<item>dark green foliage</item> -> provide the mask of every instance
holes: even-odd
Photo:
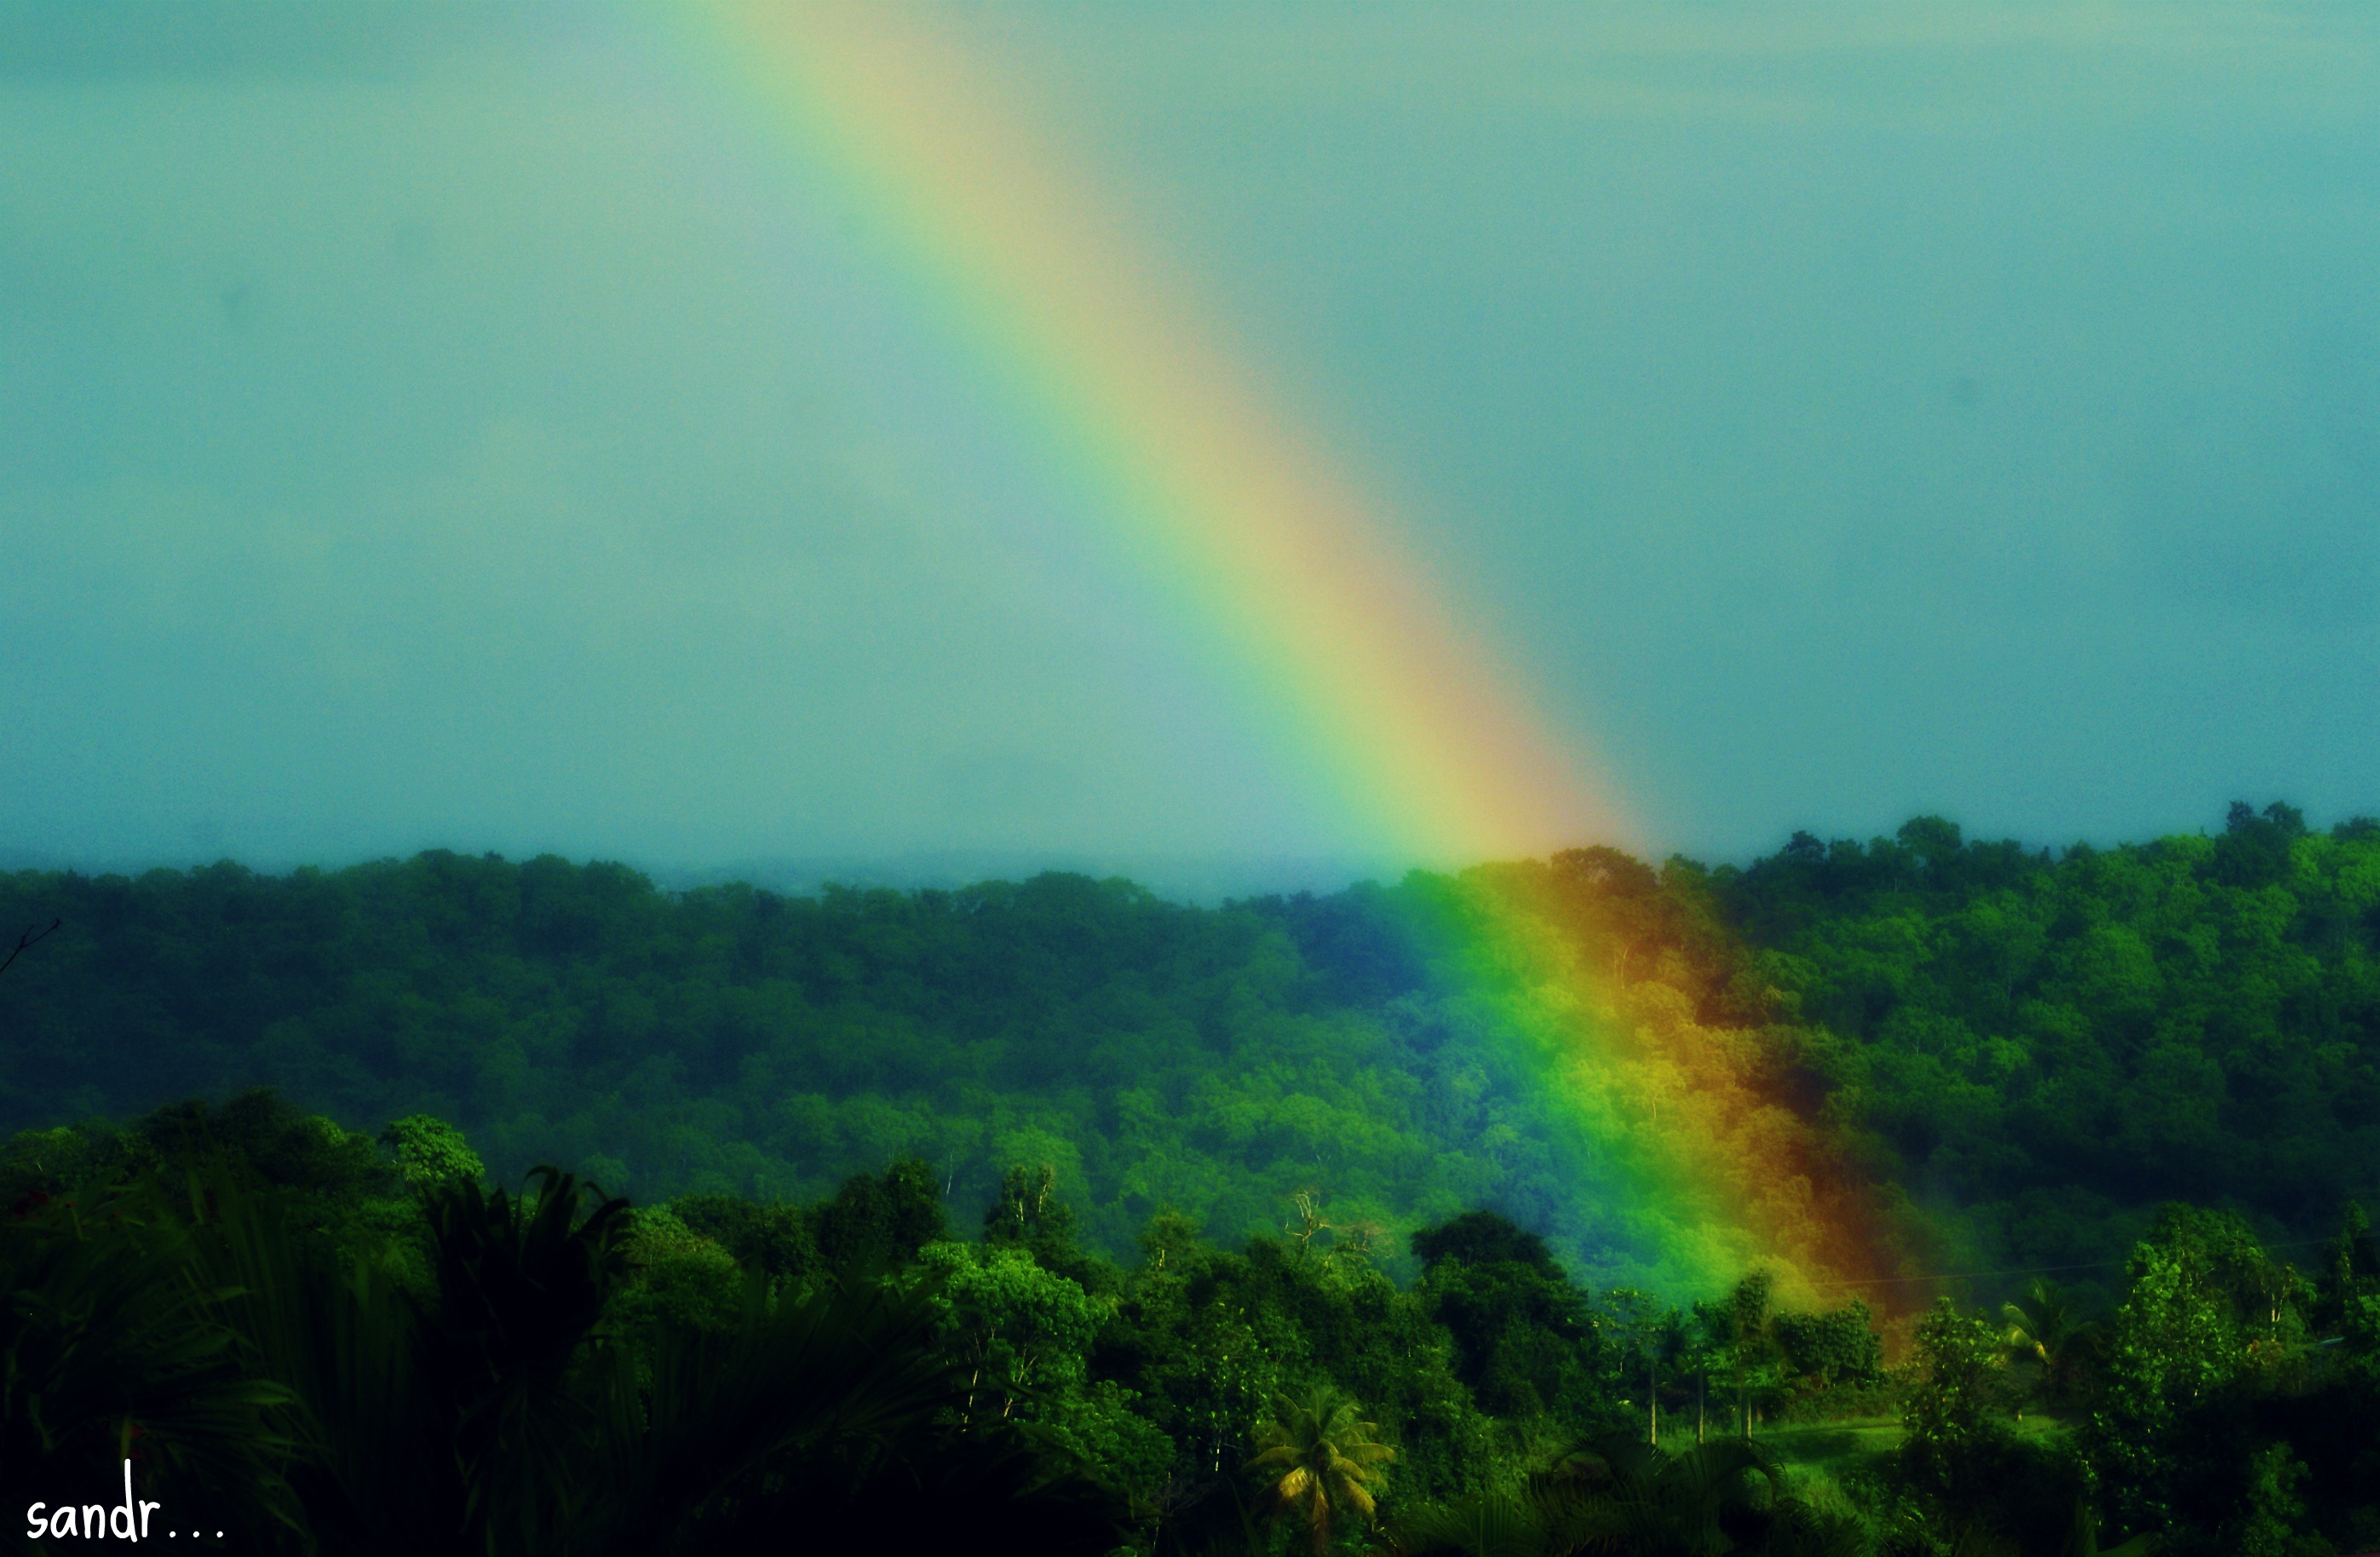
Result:
[[[2353,1355],[2380,1361],[2380,1240],[2374,1237],[2366,1212],[2360,1203],[2350,1202],[2344,1210],[2340,1231],[2326,1251],[2313,1313],[2315,1321],[2340,1333]]]
[[[368,1553],[444,1551],[602,1557],[778,1550],[950,1551],[965,1540],[1055,1552],[1105,1553],[1122,1535],[1123,1503],[1059,1450],[1016,1429],[968,1432],[953,1422],[963,1382],[936,1340],[936,1309],[929,1289],[864,1283],[776,1301],[755,1271],[735,1319],[723,1327],[651,1325],[632,1344],[603,1322],[626,1281],[625,1208],[548,1169],[521,1198],[455,1184],[428,1191],[421,1204],[434,1283],[426,1301],[405,1291],[371,1259],[353,1262],[292,1218],[308,1201],[225,1164],[198,1182],[180,1210],[145,1185],[55,1203],[0,1229],[10,1300],[0,1336],[9,1368],[1,1419],[11,1482],[115,1493],[115,1459],[129,1443],[141,1491],[235,1533],[245,1550]]]
[[[2013,1395],[2007,1375],[2008,1344],[2004,1328],[1942,1299],[1923,1318],[1915,1332],[1911,1381],[1902,1415],[1905,1434],[1896,1464],[1899,1485],[1924,1508],[1934,1529],[1971,1547],[2024,1552],[2058,1550],[2074,1536],[2076,1508],[2086,1499],[2082,1467],[2071,1456],[2015,1433],[2009,1416]]]
[[[1806,1051],[1835,1094],[1831,1105],[1874,1132],[1887,1171],[1963,1207],[1978,1265],[2021,1267],[2117,1259],[2161,1200],[2228,1201],[2300,1236],[2317,1233],[2345,1198],[2380,1186],[2380,835],[2353,824],[2316,834],[2292,808],[2235,806],[2219,837],[2179,836],[2113,849],[2028,852],[2013,843],[1969,843],[1938,818],[1912,821],[1893,838],[1825,845],[1803,834],[1774,858],[1711,873],[1710,891],[1758,949],[1756,963],[1799,1020],[1831,1036]]]
[[[2068,1409],[2083,1397],[2094,1381],[2105,1336],[2101,1324],[2083,1316],[2082,1301],[2061,1284],[2046,1277],[2035,1278],[2025,1293],[2001,1306],[2002,1330],[2012,1364],[2024,1380],[2022,1386],[2033,1400],[2054,1410]]]
[[[1120,1538],[1121,1502],[1027,1436],[967,1434],[943,1422],[960,1384],[950,1360],[931,1347],[935,1313],[925,1290],[892,1291],[861,1286],[772,1308],[756,1282],[738,1327],[722,1336],[681,1330],[650,1353],[651,1384],[635,1396],[614,1390],[600,1461],[605,1490],[591,1513],[607,1553],[854,1551],[923,1552],[969,1549],[1103,1553]]]
[[[2000,1395],[2000,1368],[2006,1350],[2000,1332],[1983,1318],[1961,1312],[1949,1298],[1939,1299],[1919,1324],[1914,1340],[1915,1381],[1904,1409],[1901,1456],[1906,1475],[1921,1492],[1941,1502],[1958,1518],[1970,1517],[1991,1491],[1987,1479],[2002,1448],[2011,1440]]]
[[[16,1515],[33,1499],[119,1502],[122,1462],[133,1460],[137,1497],[206,1507],[244,1539],[266,1539],[288,1513],[275,1416],[288,1391],[257,1374],[226,1310],[237,1291],[210,1278],[185,1218],[152,1180],[122,1186],[87,1185],[0,1222],[0,1462]]]
[[[1076,1247],[1075,1211],[1057,1196],[1055,1170],[1049,1162],[1034,1166],[1012,1165],[1003,1176],[1000,1192],[984,1212],[982,1239],[990,1246],[1012,1246],[1026,1252],[1038,1266],[1092,1287],[1107,1287],[1103,1270]]]
[[[1483,1410],[1497,1417],[1529,1418],[1552,1417],[1576,1427],[1595,1419],[1606,1404],[1597,1323],[1584,1293],[1567,1280],[1540,1240],[1492,1212],[1471,1212],[1414,1235],[1414,1248],[1427,1263],[1420,1294],[1454,1344],[1456,1375],[1471,1389]]]
[[[1769,1457],[1751,1444],[1718,1440],[1672,1455],[1641,1442],[1614,1436],[1595,1441],[1572,1450],[1539,1485],[1554,1491],[1586,1550],[1601,1549],[1656,1557],[1684,1557],[1767,1551],[1773,1539],[1801,1524]]]
[[[1378,1498],[1396,1456],[1395,1447],[1378,1439],[1378,1424],[1363,1419],[1362,1404],[1324,1384],[1299,1399],[1278,1394],[1257,1432],[1255,1454],[1242,1469],[1257,1482],[1259,1506],[1273,1524],[1287,1530],[1293,1544],[1304,1544],[1319,1557],[1329,1550],[1333,1536],[1368,1527],[1377,1516]]]
[[[307,1116],[269,1088],[241,1093],[217,1107],[196,1099],[157,1109],[130,1131],[136,1155],[180,1167],[221,1156],[270,1186],[299,1186],[333,1201],[348,1202],[396,1190],[397,1178],[369,1136],[351,1134],[326,1118]]]
[[[881,1174],[857,1174],[845,1180],[832,1200],[819,1208],[811,1220],[812,1236],[821,1259],[832,1269],[851,1270],[889,1267],[913,1259],[920,1248],[946,1235],[946,1222],[933,1174],[922,1161],[911,1157],[892,1162]]]
[[[434,1192],[426,1203],[436,1299],[418,1319],[416,1354],[419,1381],[465,1479],[467,1527],[492,1517],[485,1509],[507,1482],[523,1495],[566,1483],[577,1436],[574,1366],[626,1270],[625,1199],[601,1199],[567,1174],[541,1169],[518,1202],[466,1182]],[[522,1520],[544,1525],[575,1513],[565,1506],[538,1507],[523,1507]],[[500,1484],[493,1496],[472,1484],[477,1478]]]
[[[1634,1269],[1536,1094],[1481,1040],[1430,942],[1451,895],[1442,878],[1202,912],[1067,876],[953,894],[661,892],[621,868],[426,857],[334,873],[0,877],[0,914],[66,926],[0,979],[0,1117],[26,1128],[1,1150],[13,1466],[63,1455],[98,1472],[134,1422],[143,1486],[217,1500],[260,1551],[301,1527],[332,1550],[527,1550],[570,1527],[588,1551],[983,1547],[1036,1517],[1095,1548],[1122,1492],[1145,1546],[1243,1539],[1244,1462],[1272,1395],[1343,1391],[1398,1450],[1381,1511],[1417,1541],[1440,1505],[1442,1549],[1839,1550],[1844,1533],[1763,1488],[1760,1438],[1779,1421],[1902,1404],[1905,1447],[1856,1489],[1891,1551],[2068,1551],[2155,1530],[2174,1557],[2380,1546],[2380,1254],[2349,1197],[2380,1189],[2380,828],[2314,830],[2279,805],[2235,809],[2220,834],[2058,855],[1967,840],[1937,818],[1864,845],[1803,836],[1741,870],[1570,850],[1536,876],[1590,964],[1741,1036],[1779,1098],[1835,1126],[1846,1159],[1923,1196],[1973,1270],[2017,1269],[1924,1321],[1907,1370],[1888,1370],[1867,1310],[1782,1311],[1760,1275],[1678,1309],[1604,1284]],[[1706,1392],[1718,1455],[1603,1459],[1601,1502],[1638,1524],[1565,1527],[1514,1492],[1550,1441],[1618,1429],[1678,1444]],[[555,1174],[526,1199],[483,1189],[478,1158],[463,1125],[505,1184],[541,1159],[659,1204],[634,1217]],[[1682,1538],[1661,1514],[1696,1477],[1736,1522]],[[2024,1266],[2089,1265],[2068,1291],[2016,1291]],[[306,1110],[395,1123],[377,1141]]]
[[[763,1204],[729,1195],[699,1194],[677,1198],[669,1207],[691,1232],[714,1241],[746,1270],[757,1271],[772,1283],[804,1283],[823,1268],[809,1208],[785,1203]]]
[[[1756,1412],[1781,1405],[1783,1356],[1779,1348],[1778,1325],[1781,1316],[1772,1305],[1773,1279],[1766,1271],[1751,1272],[1719,1301],[1695,1305],[1695,1319],[1708,1346],[1707,1366],[1715,1378],[1723,1379],[1733,1399],[1736,1429],[1747,1441],[1751,1435]]]
[[[2277,1517],[2288,1466],[2271,1461],[2260,1423],[2265,1401],[2303,1388],[2311,1357],[2302,1308],[2307,1295],[2294,1271],[2273,1261],[2235,1215],[2169,1207],[2131,1257],[2126,1296],[2109,1323],[2103,1381],[2087,1425],[2084,1446],[2107,1484],[2110,1513],[2129,1529],[2189,1527],[2255,1547],[2280,1548],[2249,1528],[2259,1521],[2252,1501],[2261,1474],[2265,1523]]]
[[[2173,1557],[2294,1557],[2359,1548],[2380,1530],[2380,1394],[2346,1335],[2317,1341],[2306,1320],[2322,1301],[2230,1214],[2169,1206],[2133,1253],[2118,1308],[2104,1320],[2081,1313],[2067,1294],[2043,1283],[2006,1310],[2022,1323],[1993,1322],[1941,1301],[1918,1327],[1904,1413],[1906,1434],[1876,1506],[1892,1514],[1890,1551],[1921,1551],[1960,1540],[1975,1551],[2095,1551],[2101,1529],[2132,1551],[2154,1548]],[[2058,1405],[2081,1420],[2070,1435],[2019,1434],[2008,1408],[2039,1387],[2037,1340],[2055,1352],[2060,1336],[2098,1336],[2088,1368],[2070,1373]]]
[[[107,1125],[90,1123],[80,1125],[21,1130],[0,1147],[0,1196],[17,1215],[24,1215],[69,1187],[89,1181],[110,1179],[160,1164],[151,1162],[134,1164],[123,1133]]]
[[[774,1283],[807,1286],[827,1279],[867,1280],[915,1259],[922,1248],[947,1236],[947,1222],[933,1172],[920,1160],[904,1158],[879,1174],[861,1173],[848,1176],[832,1198],[816,1204],[762,1203],[730,1195],[710,1193],[681,1196],[669,1210],[691,1235],[710,1241],[739,1263]]]
[[[128,1180],[148,1173],[178,1177],[203,1164],[222,1163],[249,1183],[300,1190],[326,1212],[350,1211],[370,1198],[397,1195],[404,1185],[403,1162],[383,1155],[369,1136],[350,1133],[328,1118],[306,1115],[271,1089],[252,1089],[217,1106],[195,1098],[158,1108],[126,1129],[101,1122],[21,1132],[0,1149],[0,1193],[12,1204],[28,1196],[50,1196],[87,1180]],[[450,1128],[435,1121],[410,1121],[409,1126]]]
[[[1787,1313],[1777,1315],[1773,1328],[1777,1347],[1789,1378],[1815,1389],[1872,1387],[1882,1381],[1884,1363],[1882,1343],[1866,1303],[1855,1300],[1843,1308],[1825,1313]]]
[[[431,1114],[462,1124],[501,1176],[558,1160],[620,1192],[808,1198],[913,1154],[956,1204],[993,1200],[1008,1163],[1051,1164],[1075,1204],[1082,1247],[1116,1257],[1158,1208],[1171,1204],[1232,1239],[1278,1226],[1282,1192],[1318,1182],[1344,1214],[1402,1236],[1468,1205],[1495,1204],[1584,1274],[1619,1276],[1631,1259],[1584,1198],[1545,1100],[1478,1042],[1430,961],[1443,879],[1202,911],[1166,905],[1126,884],[1056,876],[947,893],[830,892],[804,900],[732,886],[668,896],[620,867],[430,855],[408,861],[270,879],[228,866],[129,880],[24,873],[0,879],[0,915],[66,925],[0,980],[0,1124],[30,1127],[263,1083],[347,1120]],[[1799,836],[1750,867],[1646,866],[1609,848],[1569,850],[1545,867],[1548,889],[1616,981],[1670,983],[1704,1021],[1757,1029],[1780,1089],[1840,1125],[1852,1161],[1926,1190],[1980,1268],[2111,1263],[2169,1196],[2228,1204],[2308,1236],[2344,1198],[2380,1189],[2380,833],[2350,822],[2320,833],[2277,805],[2235,809],[2222,833],[2051,856],[1924,818],[1869,844]]]
[[[934,1184],[916,1162],[857,1177],[827,1201],[768,1206],[712,1196],[638,1213],[549,1169],[520,1197],[454,1178],[417,1190],[411,1235],[378,1237],[368,1216],[326,1237],[322,1210],[355,1174],[338,1151],[285,1157],[281,1185],[233,1154],[217,1154],[174,1197],[138,1175],[55,1196],[0,1228],[8,1287],[5,1418],[13,1466],[91,1485],[129,1435],[142,1495],[200,1504],[260,1551],[629,1553],[813,1549],[1069,1551],[1245,1549],[1260,1506],[1245,1472],[1282,1398],[1353,1397],[1394,1460],[1364,1485],[1397,1549],[1410,1551],[1790,1553],[1896,1553],[2095,1552],[2099,1536],[2160,1535],[2169,1553],[2298,1557],[2380,1529],[2380,1353],[2362,1326],[2380,1283],[2361,1265],[2369,1231],[2351,1214],[2313,1283],[2277,1265],[2234,1216],[2172,1208],[2133,1254],[2122,1304],[2099,1322],[2045,1287],[2015,1304],[2022,1327],[1938,1304],[1917,1329],[1900,1389],[1906,1437],[1878,1470],[1847,1479],[1871,1526],[1785,1494],[1764,1424],[1782,1405],[1873,1388],[1880,1343],[1860,1304],[1815,1314],[1779,1308],[1759,1272],[1686,1315],[1624,1290],[1588,1295],[1520,1228],[1485,1212],[1423,1231],[1424,1277],[1402,1290],[1349,1245],[1257,1236],[1235,1253],[1205,1243],[1177,1212],[1152,1217],[1138,1266],[1123,1272],[1074,1246],[1065,1199],[1039,1166],[1014,1169],[978,1243],[909,1241],[942,1226]],[[2034,1387],[2015,1336],[2087,1332],[2106,1330],[2096,1366],[2070,1381],[2075,1434],[2019,1433],[2009,1413]],[[1664,1396],[1663,1445],[1691,1442],[1680,1390],[1705,1376],[1754,1409],[1687,1451],[1651,1448],[1645,1386]],[[1358,1542],[1366,1514],[1347,1495],[1330,1540]],[[825,1261],[813,1230],[832,1224],[851,1263]],[[231,1135],[275,1154],[284,1130]]]
[[[833,890],[805,899],[728,886],[670,896],[619,867],[430,855],[406,861],[269,878],[230,866],[126,879],[30,873],[0,876],[0,914],[45,904],[66,925],[0,981],[0,1131],[264,1085],[345,1120],[435,1116],[463,1126],[500,1180],[548,1161],[645,1200],[692,1193],[806,1201],[910,1156],[953,1204],[986,1204],[1010,1163],[1051,1164],[1075,1202],[1083,1247],[1119,1255],[1152,1212],[1169,1203],[1233,1238],[1280,1226],[1281,1192],[1318,1179],[1345,1215],[1400,1232],[1487,1197],[1554,1209],[1573,1203],[1540,1119],[1427,1009],[1347,1005],[1339,990],[1409,991],[1403,978],[1346,979],[1300,955],[1297,931],[1323,929],[1305,905],[1175,907],[1125,883],[1062,876],[915,894]],[[1327,911],[1347,942],[1390,946],[1402,932],[1358,893]]]
[[[1818,1511],[1788,1493],[1774,1462],[1755,1444],[1716,1441],[1673,1454],[1625,1436],[1607,1435],[1579,1442],[1529,1479],[1524,1492],[1479,1491],[1451,1502],[1415,1508],[1396,1520],[1390,1532],[1389,1551],[1402,1557],[1715,1557],[1757,1553],[1769,1557],[1858,1557],[1868,1549],[1856,1520]]]
[[[1500,1429],[1452,1371],[1448,1337],[1432,1320],[1426,1294],[1401,1291],[1358,1256],[1306,1253],[1281,1240],[1258,1236],[1235,1254],[1196,1240],[1175,1215],[1153,1221],[1145,1262],[1122,1277],[1089,1360],[1089,1380],[1124,1391],[1173,1448],[1173,1460],[1160,1481],[1138,1488],[1156,1537],[1170,1550],[1196,1551],[1211,1539],[1236,1540],[1248,1510],[1239,1468],[1257,1450],[1254,1436],[1279,1396],[1305,1399],[1319,1388],[1334,1389],[1363,1403],[1363,1415],[1397,1453],[1388,1495],[1391,1501],[1450,1496],[1495,1474]]]
[[[1476,1210],[1463,1213],[1441,1225],[1417,1230],[1412,1239],[1413,1252],[1429,1267],[1447,1260],[1475,1266],[1512,1263],[1527,1266],[1559,1280],[1560,1272],[1542,1237],[1520,1228],[1508,1219],[1491,1211]]]

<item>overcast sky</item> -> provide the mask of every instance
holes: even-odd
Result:
[[[2058,843],[2216,825],[2228,799],[2291,798],[2323,821],[2380,805],[2380,13],[2364,5],[1912,5],[964,6],[943,25],[1199,291],[1198,304],[1384,507],[1384,524],[1609,776],[1637,848],[1742,858],[1799,829],[1864,835],[1933,810],[1982,833]],[[336,861],[436,845],[715,869],[759,859],[1133,868],[1197,890],[1383,861],[1217,680],[1097,541],[1102,528],[896,281],[633,18],[532,10],[0,4],[0,859]]]

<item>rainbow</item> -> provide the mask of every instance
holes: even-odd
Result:
[[[1147,251],[953,40],[908,8],[882,4],[748,4],[670,14],[689,19],[671,34],[707,92],[724,85],[752,134],[847,206],[940,330],[965,348],[986,384],[1208,643],[1249,707],[1265,711],[1301,761],[1383,847],[1418,860],[1511,858],[1619,830],[1582,753],[1568,748],[1497,655],[1406,566],[1366,495],[1255,382],[1223,328],[1191,305],[1196,289]],[[1766,1264],[1797,1293],[1876,1274],[1875,1244],[1812,1126],[1767,1087],[1748,1037],[1706,1028],[1605,971],[1549,908],[1544,876],[1474,872],[1448,883],[1433,942],[1440,972],[1468,992],[1478,1024],[1562,1119],[1584,1180],[1597,1184],[1621,1240],[1643,1251],[1629,1273],[1647,1285],[1701,1293]]]
[[[1840,1134],[1821,1122],[1789,1058],[1758,1030],[1706,1016],[1701,998],[1730,972],[1727,955],[1694,953],[1694,930],[1629,922],[1659,898],[1652,871],[1615,850],[1563,850],[1546,862],[1475,868],[1456,878],[1412,878],[1402,891],[1440,987],[1457,991],[1476,1048],[1498,1056],[1512,1083],[1548,1104],[1538,1112],[1576,1169],[1597,1277],[1671,1297],[1707,1295],[1757,1268],[1771,1273],[1779,1296],[1798,1307],[1832,1307],[1856,1295],[1891,1316],[1926,1294],[1910,1280],[1921,1227],[1908,1207],[1888,1199],[1857,1166]]]

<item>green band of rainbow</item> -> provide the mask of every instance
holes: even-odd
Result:
[[[1918,1291],[1895,1284],[1912,1222],[1889,1213],[1833,1131],[1816,1119],[1796,1068],[1763,1033],[1706,1019],[1685,987],[1695,982],[1660,963],[1631,967],[1632,938],[1601,926],[1589,856],[1570,850],[1546,863],[1481,868],[1430,882],[1422,935],[1441,989],[1459,990],[1468,1041],[1500,1059],[1512,1083],[1531,1097],[1574,1174],[1574,1215],[1602,1277],[1671,1296],[1710,1295],[1755,1267],[1770,1271],[1781,1295],[1802,1306],[1832,1305],[1858,1295],[1889,1310]]]

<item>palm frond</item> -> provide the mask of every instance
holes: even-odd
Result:
[[[85,1186],[0,1225],[0,1462],[39,1485],[111,1487],[129,1459],[141,1490],[220,1509],[253,1539],[287,1525],[293,1512],[282,1472],[290,1444],[273,1420],[288,1392],[251,1371],[222,1309],[237,1292],[210,1278],[170,1198],[152,1180]]]

